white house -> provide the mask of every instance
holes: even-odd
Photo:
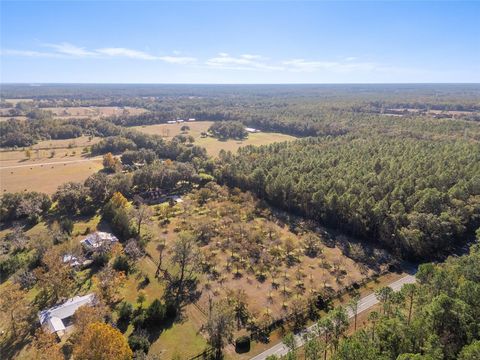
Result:
[[[175,120],[171,120],[166,122],[169,124],[176,124],[176,121]]]
[[[95,250],[100,248],[106,245],[111,245],[116,242],[118,242],[118,238],[113,235],[113,234],[105,232],[94,232],[96,233],[89,234],[85,239],[80,242],[87,250]]]
[[[182,123],[185,121],[183,119],[179,119],[178,118],[177,123]]]
[[[252,133],[256,133],[260,132],[260,130],[253,128],[247,127],[244,129],[248,132]]]
[[[190,118],[189,117],[188,122],[193,122],[197,120],[194,118]]]
[[[80,307],[86,305],[92,305],[94,298],[94,294],[89,294],[84,296],[77,296],[68,300],[64,303],[49,309],[41,311],[38,315],[41,325],[45,327],[50,333],[56,333],[60,338],[73,327],[72,318],[76,310]]]

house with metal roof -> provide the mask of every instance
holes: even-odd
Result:
[[[93,251],[101,248],[105,246],[109,246],[116,242],[118,242],[118,238],[111,233],[103,232],[99,231],[88,235],[85,239],[80,242],[86,250],[90,250]]]
[[[67,332],[72,329],[73,324],[72,320],[75,312],[79,307],[86,305],[93,305],[94,294],[89,294],[84,296],[77,296],[68,300],[62,304],[56,306],[52,308],[41,311],[38,315],[41,325],[45,327],[50,333],[56,333],[60,338]]]

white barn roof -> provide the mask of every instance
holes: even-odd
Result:
[[[64,303],[56,306],[52,308],[41,311],[38,315],[41,325],[45,325],[49,330],[51,332],[56,332],[63,331],[69,326],[69,322],[64,321],[74,315],[75,311],[80,307],[84,305],[91,305],[94,298],[94,294],[89,294],[84,296],[77,296],[68,300]]]

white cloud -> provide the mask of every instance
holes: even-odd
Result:
[[[42,44],[42,46],[52,50],[48,52],[29,50],[25,50],[5,49],[1,50],[1,55],[8,56],[35,57],[78,58],[125,58],[154,61],[161,61],[172,64],[178,64],[183,65],[196,63],[197,59],[193,57],[183,56],[177,56],[181,53],[177,51],[173,52],[175,56],[156,56],[144,51],[120,47],[108,47],[91,50],[65,42],[57,44]]]
[[[368,71],[376,70],[377,65],[373,63],[363,62],[354,62],[351,60],[346,62],[330,61],[314,61],[302,59],[290,59],[292,60],[283,61],[282,64],[286,66],[289,71],[300,72],[313,72],[321,70],[326,70],[334,72]]]
[[[338,60],[313,59],[297,58],[272,60],[259,54],[245,53],[235,56],[225,52],[220,52],[215,56],[200,61],[195,57],[187,56],[176,50],[172,51],[170,55],[155,55],[150,52],[122,47],[108,47],[93,49],[89,49],[66,42],[56,44],[42,44],[43,48],[48,48],[49,51],[2,49],[0,53],[3,56],[16,56],[21,57],[77,59],[87,58],[94,59],[126,58],[147,61],[154,61],[181,66],[205,66],[211,69],[266,72],[315,73],[323,76],[329,73],[334,75],[343,74],[371,74],[375,73],[390,74],[411,74],[415,70],[395,67],[390,65],[363,61],[353,56],[343,57]]]
[[[197,60],[196,58],[192,57],[172,56],[160,56],[162,57],[158,57],[158,59],[168,63],[177,64],[192,64],[196,62]]]
[[[257,60],[264,59],[264,57],[260,55],[244,54],[240,56],[242,58],[252,60]]]
[[[3,49],[1,51],[1,55],[10,56],[31,57],[61,57],[61,55],[59,54],[43,52],[27,50],[4,49]]]
[[[92,56],[96,54],[95,53],[90,51],[85,50],[85,48],[76,46],[69,43],[63,42],[64,43],[56,44],[45,44],[42,46],[46,47],[51,48],[57,52],[57,53],[69,56],[80,57]]]
[[[267,70],[265,71],[283,70],[282,66],[275,65],[266,63],[261,55],[244,54],[237,57],[233,57],[226,53],[219,53],[217,57],[209,58],[205,63],[207,66],[219,69],[242,70]]]
[[[155,60],[158,58],[154,56],[145,52],[126,48],[103,48],[95,50],[97,54],[106,55],[112,57],[124,57],[136,59],[149,60]]]

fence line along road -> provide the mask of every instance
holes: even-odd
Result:
[[[99,160],[103,159],[100,157],[94,157],[86,159],[68,160],[64,160],[48,162],[40,163],[31,163],[27,164],[17,165],[6,166],[0,167],[0,170],[5,170],[21,168],[30,167],[34,167],[52,165],[63,165],[75,163],[87,162],[92,161]]]
[[[288,349],[283,343],[279,343],[266,350],[258,355],[254,356],[251,360],[264,360],[271,355],[282,356],[288,354]],[[375,305],[379,303],[379,302],[374,293],[364,297],[359,300],[357,314],[359,314],[369,309]],[[413,283],[417,280],[414,275],[408,275],[387,285],[395,291],[400,291],[404,284]],[[303,338],[305,334],[312,333],[316,332],[316,323],[301,332],[295,335],[295,338],[297,346],[301,346],[304,342]],[[347,312],[349,319],[353,318],[355,314],[351,309],[347,309]]]

